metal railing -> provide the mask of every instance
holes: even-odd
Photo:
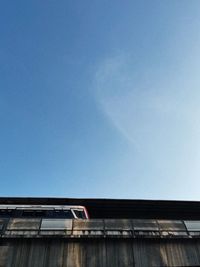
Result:
[[[0,218],[0,236],[4,238],[7,237],[43,237],[60,236],[70,238],[91,237],[95,238],[100,237],[110,237],[133,238],[189,238],[200,237],[200,221],[160,220],[151,220],[119,219],[96,219],[84,220],[62,219],[27,218]]]

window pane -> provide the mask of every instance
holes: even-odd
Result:
[[[74,220],[73,228],[74,230],[78,230],[82,231],[83,230],[103,230],[104,228],[104,221],[100,219],[91,219],[89,220]]]
[[[41,230],[47,230],[51,229],[50,230],[54,229],[57,230],[62,229],[66,229],[71,230],[72,228],[72,220],[62,219],[43,219],[42,222],[41,226]]]
[[[188,231],[200,231],[200,221],[184,221],[185,224]]]
[[[1,209],[0,212],[0,217],[11,217],[13,214],[14,210],[6,209]]]
[[[153,231],[157,231],[159,230],[158,225],[156,220],[141,220],[143,219],[139,220],[140,219],[136,220],[133,220],[133,224],[134,230]]]
[[[40,221],[39,219],[22,219],[19,218],[15,219],[10,219],[10,220],[7,227],[8,230],[25,229],[31,230],[32,229],[39,229]]]
[[[3,229],[4,221],[3,219],[0,219],[0,231]]]
[[[159,220],[156,222],[158,222],[160,229],[161,230],[174,231],[178,230],[182,231],[186,231],[185,227],[182,221],[176,220]]]
[[[105,219],[105,229],[108,230],[119,230],[121,231],[132,230],[132,224],[131,220],[125,219]]]
[[[77,217],[78,218],[82,219],[86,219],[86,217],[84,211],[79,209],[80,210],[77,210],[73,209],[74,212]]]
[[[63,218],[69,219],[73,219],[74,217],[71,210],[55,210],[53,213],[53,217],[56,218],[61,218],[65,219]]]
[[[36,217],[40,217],[41,218],[46,216],[46,211],[40,210],[35,210],[34,215]]]
[[[25,217],[34,217],[34,210],[25,210],[22,212],[22,216]]]

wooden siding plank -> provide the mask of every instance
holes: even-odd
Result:
[[[0,244],[0,267],[134,267],[161,267],[168,266],[172,267],[183,266],[200,266],[200,240],[189,240],[183,239],[171,240],[161,239],[163,240],[135,239],[119,239],[115,238],[111,239],[72,239],[50,238],[48,239],[12,239],[8,241],[2,240]]]
[[[151,241],[147,240],[136,240],[138,241],[133,241],[133,248],[135,264],[136,267],[161,267],[168,266],[167,258],[166,253],[164,248],[160,242]]]
[[[58,267],[62,267],[63,263],[63,244],[62,240],[58,240],[50,239],[48,243],[49,243],[48,248],[46,260],[47,260],[46,266],[50,267],[54,267],[54,266]]]
[[[130,240],[125,241],[123,240],[112,239],[114,240],[107,240],[106,243],[106,266],[109,267],[115,266],[116,267],[132,267],[134,266],[133,253],[132,246],[132,242],[130,242]]]
[[[85,260],[86,256],[85,255],[85,251],[84,244],[81,242],[73,241],[75,242],[68,242],[67,255],[66,261],[64,266],[69,267],[85,267]]]
[[[177,240],[173,240],[171,241],[170,241],[165,244],[166,248],[167,256],[169,264],[169,266],[175,267],[176,266],[200,266],[200,263],[197,251],[196,242],[192,241],[185,240],[175,241]]]
[[[14,245],[14,250],[12,262],[11,266],[14,267],[27,267],[28,265],[29,259],[29,255],[30,247],[27,241],[28,240],[17,240]]]
[[[27,267],[44,267],[45,265],[46,260],[47,256],[47,250],[48,246],[47,245],[44,241],[40,240],[31,240],[30,243],[30,250],[29,259]]]
[[[103,240],[93,240],[89,241],[89,240],[85,242],[84,245],[86,249],[86,266],[99,267],[106,267],[106,250],[105,241]]]
[[[1,245],[0,243],[0,267],[5,267],[7,263],[8,259],[9,251],[9,245],[7,244]]]

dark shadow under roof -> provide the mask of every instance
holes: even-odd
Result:
[[[167,219],[181,219],[196,220],[200,220],[200,201],[183,201],[161,200],[140,200],[110,199],[106,199],[66,198],[50,198],[8,197],[0,197],[0,204],[25,204],[58,205],[81,205],[86,207],[91,218],[144,218]]]

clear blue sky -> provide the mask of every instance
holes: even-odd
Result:
[[[12,0],[0,2],[0,196],[44,196],[161,199],[191,199],[200,200],[200,16],[200,0],[189,0],[147,1],[119,0],[43,0]]]

